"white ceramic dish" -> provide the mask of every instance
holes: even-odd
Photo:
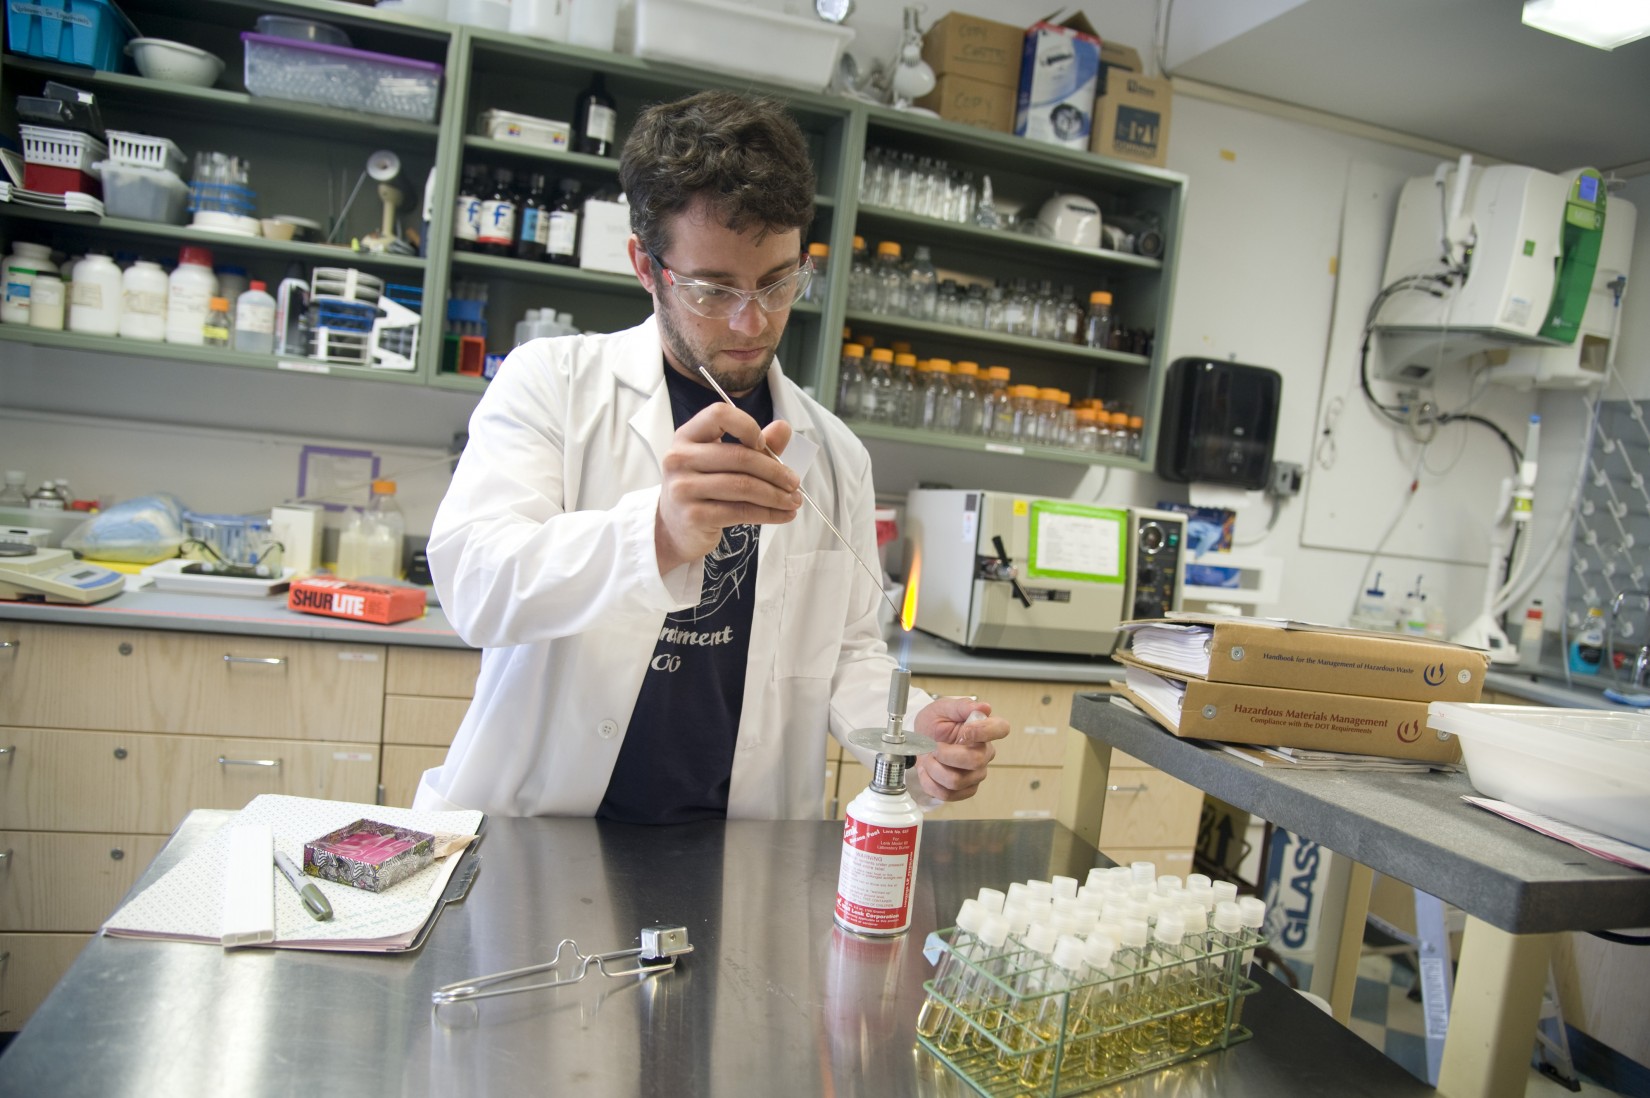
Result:
[[[197,211],[193,216],[190,227],[208,231],[241,236],[257,237],[262,235],[262,227],[260,221],[254,217],[231,214],[217,211]]]
[[[225,68],[224,62],[215,55],[188,45],[168,40],[151,38],[134,38],[127,43],[125,51],[133,60],[140,74],[149,79],[200,87],[208,87],[214,84]]]
[[[1650,713],[1621,710],[1595,710],[1434,702],[1429,705],[1429,726],[1459,736],[1471,784],[1482,794],[1650,849]]]

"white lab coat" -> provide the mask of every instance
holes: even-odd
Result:
[[[675,431],[657,327],[651,318],[636,328],[613,334],[535,340],[512,351],[472,416],[469,441],[434,523],[427,553],[442,605],[461,639],[484,650],[475,696],[443,766],[426,771],[415,799],[416,808],[469,808],[502,815],[592,815],[603,798],[666,614],[697,604],[703,576],[702,561],[659,575],[653,540],[663,458]],[[817,818],[821,810],[825,736],[885,724],[891,660],[878,628],[879,588],[806,504],[792,523],[762,527],[747,670],[727,810],[732,818]],[[783,376],[776,361],[770,373],[775,415],[821,446],[803,487],[873,566],[877,560],[870,456],[850,430]],[[930,698],[912,691],[912,717]]]

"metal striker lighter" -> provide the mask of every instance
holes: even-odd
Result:
[[[842,856],[834,919],[843,929],[866,936],[891,936],[904,933],[910,923],[910,895],[919,853],[922,813],[906,788],[905,775],[917,756],[935,750],[934,740],[904,728],[910,688],[910,670],[898,667],[891,675],[887,727],[854,730],[847,738],[851,745],[876,751],[873,782],[850,803],[846,811]]]

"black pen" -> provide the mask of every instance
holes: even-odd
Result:
[[[305,876],[281,850],[275,850],[274,857],[276,866],[299,894],[306,910],[313,918],[319,921],[331,920],[333,913],[329,903],[317,885]]]

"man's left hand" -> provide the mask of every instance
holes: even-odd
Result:
[[[962,800],[974,795],[986,775],[988,765],[995,754],[994,741],[1009,735],[1010,727],[1006,720],[991,717],[990,704],[963,697],[940,697],[918,712],[914,724],[915,731],[935,740],[938,745],[934,753],[919,755],[916,770],[921,787],[928,796],[943,802]],[[969,720],[975,712],[981,716]]]

